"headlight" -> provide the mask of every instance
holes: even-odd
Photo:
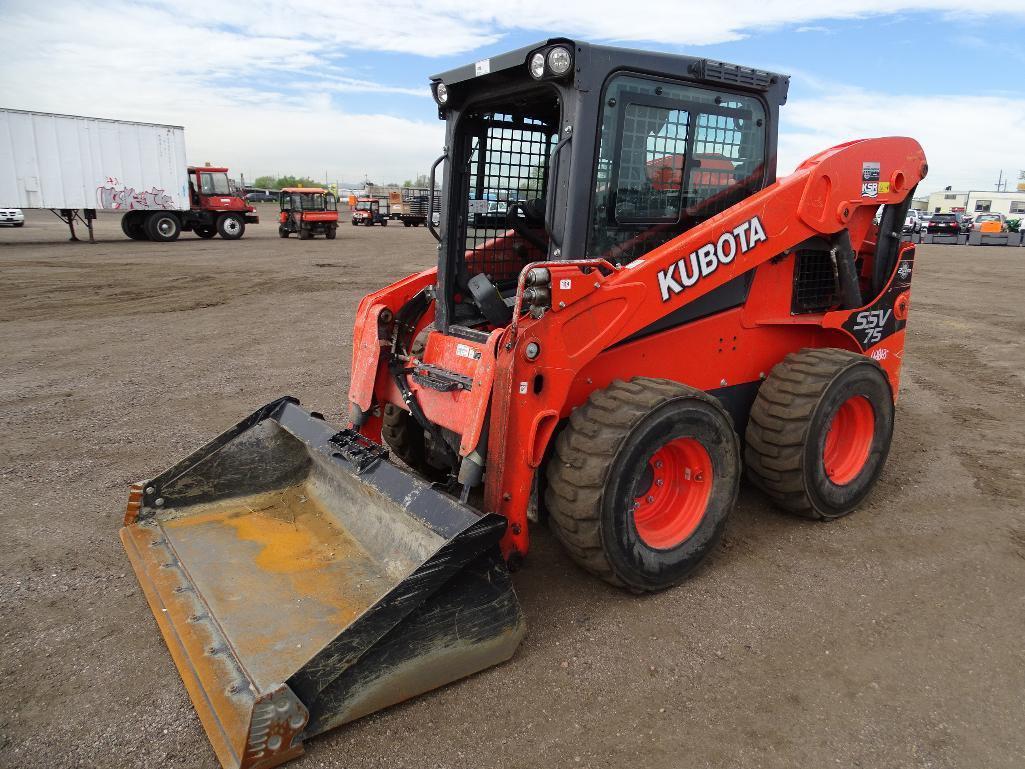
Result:
[[[545,58],[543,53],[537,52],[531,58],[529,65],[530,74],[536,79],[540,80],[544,76]]]
[[[555,75],[563,75],[568,72],[572,64],[572,57],[569,51],[565,48],[560,46],[551,49],[548,54],[547,59],[548,66]]]
[[[438,103],[443,105],[447,102],[448,98],[447,86],[443,83],[439,83],[436,87],[436,99]]]

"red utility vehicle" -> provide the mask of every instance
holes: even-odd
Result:
[[[258,223],[259,219],[254,207],[247,204],[242,195],[229,180],[227,167],[188,167],[190,209],[185,211],[168,210],[130,211],[122,217],[122,229],[127,236],[136,240],[147,240],[167,242],[176,240],[182,231],[192,231],[201,238],[208,239],[218,235],[225,239],[234,240],[242,237],[247,223]]]
[[[297,233],[300,239],[311,239],[317,234],[323,234],[326,239],[335,239],[338,225],[337,199],[333,193],[321,188],[298,188],[283,188],[279,195],[280,212],[278,233],[281,238],[286,238],[292,233]]]

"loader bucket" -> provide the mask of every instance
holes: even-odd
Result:
[[[513,654],[525,631],[524,619],[498,548],[506,519],[474,510],[387,461],[387,451],[350,430],[338,430],[286,397],[264,407],[156,478],[133,487],[120,536],[166,642],[221,764],[231,769],[275,766],[302,753],[306,738],[506,660]]]

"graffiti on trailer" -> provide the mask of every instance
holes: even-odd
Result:
[[[153,187],[148,191],[137,191],[132,187],[128,187],[122,183],[115,177],[107,177],[103,185],[97,188],[97,197],[100,209],[136,210],[171,209],[175,208],[172,197],[165,190]]]

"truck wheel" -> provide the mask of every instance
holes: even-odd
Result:
[[[123,231],[126,236],[134,240],[143,240],[148,239],[145,230],[145,221],[143,215],[139,212],[127,212],[122,218],[121,225]]]
[[[569,422],[556,439],[555,450],[547,463],[545,501],[552,527],[576,563],[608,582],[638,592],[659,591],[678,583],[714,549],[736,500],[741,472],[739,440],[729,416],[716,399],[698,390],[664,379],[635,378],[627,382],[618,380],[592,393],[587,402],[572,412]]]
[[[217,230],[219,235],[224,239],[234,240],[242,237],[245,230],[245,222],[240,216],[233,214],[222,214],[217,221]]]
[[[210,239],[216,236],[217,232],[215,227],[207,225],[194,227],[194,231],[197,236],[204,239]]]
[[[894,418],[894,403],[890,385],[879,365],[867,356],[840,349],[805,349],[788,355],[763,382],[751,410],[746,435],[745,457],[748,477],[786,511],[805,517],[823,520],[836,519],[853,511],[871,491],[884,465],[890,448]]]
[[[289,231],[285,228],[279,225],[278,232],[280,238],[287,238],[289,235]]]
[[[176,214],[172,212],[157,212],[149,214],[145,224],[145,230],[149,240],[157,242],[170,242],[175,240],[179,237],[181,230],[180,222]]]
[[[336,239],[336,235],[337,229],[333,226],[326,229],[325,234],[325,239]]]

